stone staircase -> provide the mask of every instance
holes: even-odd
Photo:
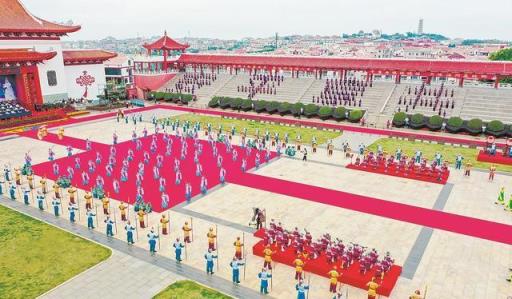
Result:
[[[310,78],[292,78],[286,77],[279,87],[276,81],[275,85],[276,89],[276,94],[263,94],[259,93],[255,95],[254,99],[257,100],[283,101],[290,102],[295,102],[302,97],[311,84],[314,79]],[[222,86],[214,95],[219,96],[247,98],[247,92],[238,92],[237,87],[240,86],[248,86],[250,76],[247,74],[238,74]]]
[[[384,103],[385,100],[393,88],[393,84],[380,82],[374,82],[372,87],[367,87],[362,98],[362,105],[360,108],[367,111],[371,115],[377,114]],[[318,97],[324,89],[325,85],[325,80],[314,80],[310,87],[304,94],[300,101],[305,104],[312,103],[313,96]],[[357,107],[351,106],[347,106],[347,108],[359,108],[357,105]],[[358,95],[357,102],[358,102],[360,97]]]
[[[408,89],[410,86],[413,90],[417,87],[420,88],[421,84],[399,84],[396,88],[388,102],[384,108],[382,114],[391,118],[400,106],[400,111],[405,112],[406,105],[402,104],[399,105],[400,96],[401,97],[407,96],[407,98],[412,97],[414,103],[414,92],[408,95]],[[448,86],[448,97],[450,101],[449,108],[443,108],[442,111],[446,111],[446,117],[448,118],[452,116],[459,116],[460,110],[464,102],[465,90],[458,87]],[[414,114],[415,113],[420,113],[426,116],[438,115],[438,110],[433,111],[433,107],[417,105],[414,110],[409,104],[409,109],[408,113]],[[451,109],[451,103],[452,99],[450,95],[452,88],[454,91],[454,97],[455,105],[454,109]],[[434,85],[426,87],[428,91],[429,87],[432,91],[435,88],[439,89],[440,85]],[[435,102],[435,95],[427,96],[422,96]]]
[[[466,91],[465,99],[460,114],[461,118],[466,119],[479,118],[485,121],[498,120],[508,123],[512,123],[512,89],[508,89],[504,88],[500,89],[486,88],[481,88],[465,87]]]

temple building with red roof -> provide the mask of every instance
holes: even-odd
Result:
[[[14,94],[17,101],[28,109],[32,109],[37,105],[62,101],[71,98],[79,98],[96,99],[98,95],[103,93],[105,82],[105,75],[103,62],[116,56],[117,54],[100,50],[62,50],[61,38],[82,28],[78,25],[64,25],[44,20],[31,14],[19,0],[0,0],[0,86],[8,85],[10,98]],[[5,100],[5,90],[0,90],[0,101]]]

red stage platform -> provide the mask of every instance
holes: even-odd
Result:
[[[495,155],[490,155],[485,152],[486,151],[481,150],[478,155],[477,157],[477,161],[484,162],[499,164],[506,165],[512,165],[512,158],[504,156],[503,156],[501,152],[500,152]]]
[[[360,274],[359,267],[359,263],[355,263],[345,270],[341,270],[341,266],[340,262],[333,264],[328,264],[324,255],[321,255],[319,258],[312,261],[305,260],[304,271],[313,273],[328,278],[328,272],[336,266],[341,275],[340,282],[362,289],[367,289],[366,285],[375,274],[375,269],[372,269],[364,275]],[[402,271],[402,267],[395,265],[394,264],[386,274],[382,281],[378,277],[376,281],[380,285],[377,292],[381,295],[389,297]],[[288,265],[293,268],[293,262],[296,258],[292,248],[288,248],[286,251],[282,252],[274,245],[270,248],[275,252],[272,256],[273,261]],[[264,241],[262,240],[253,246],[253,254],[258,256],[263,257],[263,251],[265,248]],[[264,235],[264,230],[262,229],[253,234],[256,237],[262,238]],[[326,280],[325,288],[327,288],[329,284]]]
[[[441,175],[440,180],[437,174],[432,174],[430,170],[427,173],[419,171],[416,166],[413,172],[401,170],[397,171],[396,166],[394,165],[386,170],[382,165],[377,166],[373,166],[367,165],[365,166],[352,164],[348,164],[345,168],[351,169],[381,174],[390,176],[399,177],[432,183],[442,184],[446,184],[449,177],[449,171],[448,171]]]

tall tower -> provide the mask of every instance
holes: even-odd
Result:
[[[424,21],[423,18],[420,18],[418,24],[418,29],[417,31],[418,35],[422,35],[424,33],[423,29],[424,25]]]

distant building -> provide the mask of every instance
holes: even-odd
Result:
[[[418,24],[418,32],[417,30],[418,35],[422,35],[424,32],[424,20],[421,18],[420,17]]]

